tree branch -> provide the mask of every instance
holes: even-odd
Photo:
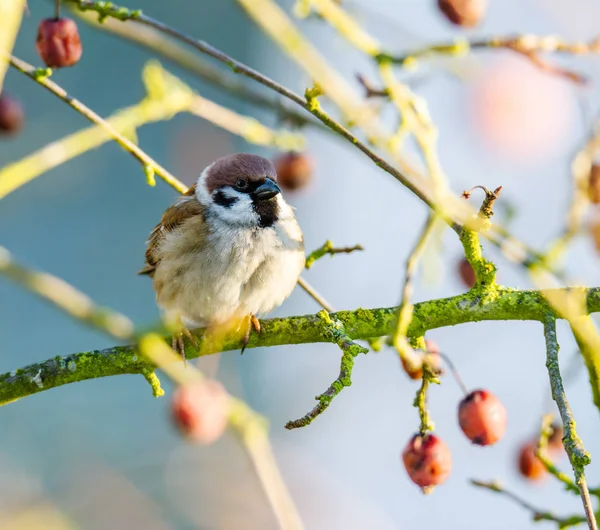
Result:
[[[551,521],[557,523],[559,529],[565,529],[586,522],[586,518],[579,515],[575,515],[568,517],[559,517],[548,511],[542,511],[512,492],[503,488],[498,482],[485,482],[472,479],[471,484],[477,487],[485,489],[503,495],[530,512],[534,522],[545,521]]]
[[[45,88],[54,95],[62,100],[90,121],[102,127],[111,137],[137,160],[141,163],[146,173],[151,172],[157,174],[166,182],[182,193],[188,188],[131,141],[114,129],[114,127],[81,102],[71,96],[57,84],[46,78],[49,70],[43,73],[46,75],[40,75],[40,72],[31,65],[15,57],[10,56],[9,61],[10,65],[30,78]]]
[[[326,391],[316,397],[318,404],[308,413],[304,416],[296,420],[288,422],[285,426],[287,430],[303,427],[308,425],[328,408],[332,401],[344,388],[352,384],[351,377],[354,364],[354,358],[361,353],[366,354],[369,350],[358,345],[349,338],[342,324],[338,320],[333,320],[327,312],[323,311],[317,315],[321,320],[324,335],[329,338],[330,342],[337,344],[343,353],[341,360],[340,373],[334,382],[330,385]]]
[[[545,298],[549,293],[540,291],[519,291],[499,287],[494,298],[483,298],[478,293],[468,292],[458,296],[416,303],[407,335],[411,337],[421,337],[428,330],[470,322],[512,320],[529,320],[543,322],[550,315],[556,315]],[[13,372],[0,375],[0,403],[6,403],[45,390],[73,382],[121,374],[142,374],[149,366],[136,357],[132,346],[116,346],[103,350],[78,353],[62,357],[58,356],[43,362],[30,365]],[[262,334],[251,334],[248,348],[308,343],[330,342],[329,338],[324,335],[319,317],[315,315],[306,315],[261,320]],[[330,315],[333,320],[340,321],[351,340],[364,340],[393,334],[398,307],[338,311]],[[576,287],[569,290],[578,290],[587,300],[587,310],[591,313],[600,312],[600,287],[592,288]],[[224,339],[218,351],[236,350],[242,348],[241,338],[232,337]],[[198,357],[199,352],[187,343],[186,354],[187,359]],[[42,388],[31,380],[39,371],[44,383]],[[203,344],[202,356],[217,352]],[[198,339],[202,339],[204,331],[200,329],[193,332]],[[567,289],[556,289],[553,293],[563,292]]]

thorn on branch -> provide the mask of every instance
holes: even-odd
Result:
[[[324,256],[328,254],[332,256],[336,254],[347,253],[351,253],[355,251],[363,251],[364,249],[361,244],[350,247],[334,247],[331,241],[327,240],[321,247],[310,253],[306,260],[305,267],[306,269],[310,269],[315,262]]]
[[[304,416],[296,420],[288,422],[284,427],[289,430],[307,426],[318,416],[324,412],[329,406],[334,398],[346,387],[350,386],[352,382],[351,377],[354,364],[354,358],[361,353],[367,354],[369,350],[353,342],[346,333],[343,326],[340,321],[332,320],[327,312],[321,310],[318,314],[323,323],[323,334],[329,341],[338,345],[343,353],[341,360],[340,372],[338,376],[325,392],[316,397],[318,404],[308,413]]]

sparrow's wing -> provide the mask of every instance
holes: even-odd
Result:
[[[145,255],[145,266],[137,273],[140,275],[146,275],[153,277],[155,270],[161,259],[161,244],[167,233],[172,232],[182,225],[185,221],[191,218],[198,220],[203,219],[203,208],[194,196],[194,187],[191,187],[177,202],[166,210],[163,215],[160,222],[152,231],[147,242],[147,249]]]

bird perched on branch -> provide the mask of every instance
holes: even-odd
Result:
[[[275,168],[269,160],[253,154],[234,154],[217,160],[206,168],[192,187],[164,212],[161,221],[151,233],[147,243],[146,264],[138,273],[152,277],[158,305],[172,318],[179,319],[183,330],[173,338],[173,346],[185,358],[183,333],[194,341],[188,330],[193,327],[229,325],[236,321],[246,325],[242,353],[248,342],[252,326],[260,333],[258,318],[281,304],[291,293],[305,264],[303,236],[292,209],[285,201],[278,186]]]

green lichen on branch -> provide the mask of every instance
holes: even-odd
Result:
[[[407,334],[409,338],[422,336],[429,330],[471,322],[488,321],[542,321],[550,315],[560,318],[550,306],[542,291],[520,291],[499,287],[494,298],[484,296],[473,290],[458,296],[416,303]],[[117,346],[103,350],[70,355],[62,358],[79,361],[93,358],[93,362],[78,363],[78,368],[74,373],[54,368],[55,359],[33,364],[12,373],[0,374],[0,403],[5,403],[48,389],[74,382],[121,374],[142,374],[153,367],[134,355],[134,348],[129,346]],[[251,334],[248,349],[263,347],[311,343],[332,342],[322,334],[322,321],[316,314],[261,320],[262,334]],[[389,336],[396,321],[398,307],[337,311],[330,314],[331,320],[341,322],[348,337],[354,341]],[[600,312],[600,288],[571,287],[570,292],[577,291],[587,299],[587,308],[590,313]],[[240,337],[231,337],[224,340],[218,351],[240,350],[242,341]],[[186,358],[191,359],[199,356],[199,351],[186,341]],[[28,380],[37,374],[41,367],[44,386],[40,388]],[[202,356],[218,352],[202,344]],[[204,329],[194,330],[194,335],[202,342]],[[26,377],[13,377],[25,373]]]
[[[326,391],[316,397],[318,404],[308,413],[302,417],[296,420],[288,422],[285,426],[287,430],[303,427],[308,425],[328,408],[334,398],[346,387],[351,386],[352,383],[351,378],[355,357],[361,353],[367,354],[369,350],[357,344],[351,340],[345,332],[344,328],[340,321],[334,320],[331,317],[326,311],[321,311],[317,315],[322,322],[321,328],[324,338],[333,343],[337,344],[343,353],[342,355],[339,375]]]
[[[334,247],[332,242],[328,239],[322,246],[310,253],[306,259],[305,268],[310,269],[315,262],[320,259],[326,255],[334,256],[335,254],[346,253],[351,253],[355,251],[361,251],[365,249],[361,245],[357,245],[350,247]]]
[[[117,5],[111,2],[83,0],[63,0],[74,4],[82,11],[95,11],[98,15],[99,23],[110,17],[121,21],[134,20],[138,19],[142,15],[142,11],[140,9],[132,10]]]
[[[161,386],[160,380],[156,374],[155,371],[151,370],[143,373],[144,376],[148,383],[150,384],[152,391],[154,397],[161,397],[164,395],[164,391]]]
[[[496,266],[490,261],[484,258],[479,237],[479,233],[488,231],[491,226],[490,220],[493,215],[493,206],[503,187],[498,187],[494,191],[490,191],[486,188],[482,186],[476,186],[471,190],[463,192],[463,198],[469,198],[472,191],[476,188],[482,189],[486,195],[481,207],[475,218],[472,229],[468,229],[464,226],[458,230],[461,243],[462,243],[466,258],[475,273],[476,282],[474,288],[490,290],[496,285]]]
[[[585,449],[576,431],[575,420],[566,397],[560,371],[558,358],[559,348],[556,331],[556,319],[549,314],[543,321],[547,355],[546,363],[548,370],[553,398],[557,405],[562,419],[564,432],[563,443],[573,469],[575,482],[555,469],[542,459],[548,470],[564,483],[567,488],[578,492],[581,497],[589,528],[595,530],[597,525],[583,468],[591,463],[591,457]],[[540,438],[540,449],[537,451],[543,455],[550,427],[551,418],[546,418],[542,426],[542,434]],[[598,393],[598,388],[593,387],[594,394]]]

